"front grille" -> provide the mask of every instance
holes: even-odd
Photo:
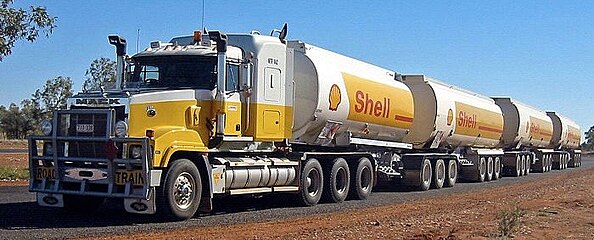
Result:
[[[57,128],[56,132],[58,148],[58,154],[62,156],[92,158],[106,158],[105,142],[97,141],[68,141],[65,139],[76,138],[107,138],[112,136],[112,127],[115,121],[114,109],[75,109],[73,110],[59,111],[55,119]],[[119,149],[123,149],[120,143]],[[66,140],[59,140],[63,138]]]

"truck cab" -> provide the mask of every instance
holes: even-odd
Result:
[[[56,111],[51,120],[43,121],[43,135],[30,137],[30,191],[36,192],[38,203],[43,206],[70,207],[100,203],[106,198],[124,198],[126,211],[149,214],[156,213],[158,202],[165,215],[183,219],[191,217],[199,207],[203,210],[210,210],[212,195],[219,193],[230,193],[232,188],[261,188],[244,193],[269,191],[261,187],[280,187],[294,191],[299,182],[295,179],[298,162],[285,159],[260,157],[260,163],[247,159],[217,158],[223,152],[244,151],[275,152],[275,142],[282,142],[291,137],[292,111],[292,82],[287,80],[291,73],[287,69],[287,48],[282,39],[256,34],[224,34],[218,31],[198,32],[191,36],[177,37],[168,42],[153,41],[150,47],[132,56],[126,56],[126,39],[110,35],[109,40],[117,49],[117,81],[103,84],[102,89],[82,91],[69,99],[67,109]],[[252,183],[246,173],[275,169],[274,177],[267,173],[268,182]],[[259,170],[248,170],[242,165],[257,166]],[[235,172],[225,174],[225,169],[235,167]],[[225,181],[225,175],[238,178]]]

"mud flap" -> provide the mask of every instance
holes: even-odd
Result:
[[[132,213],[143,214],[152,214],[156,213],[155,191],[155,187],[151,187],[149,190],[149,198],[147,199],[125,198],[124,201],[125,210],[128,212]]]
[[[52,194],[37,192],[36,197],[38,205],[48,207],[64,207],[64,203],[63,196],[62,194]]]

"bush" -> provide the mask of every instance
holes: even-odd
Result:
[[[510,237],[516,232],[520,224],[520,219],[525,213],[524,209],[515,204],[511,209],[500,211],[497,216],[499,226],[498,227],[498,234],[500,238],[506,239]]]

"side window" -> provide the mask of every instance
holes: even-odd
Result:
[[[229,64],[227,65],[226,80],[226,91],[232,91],[239,90],[239,65]]]

